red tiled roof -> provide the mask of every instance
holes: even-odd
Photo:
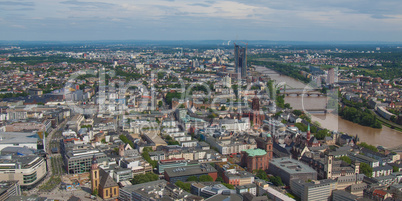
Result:
[[[377,189],[373,191],[373,195],[379,195],[383,197],[388,193],[382,190]]]

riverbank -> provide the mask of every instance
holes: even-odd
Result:
[[[358,135],[361,142],[365,142],[373,145],[387,147],[387,148],[396,147],[402,145],[402,132],[390,128],[384,125],[382,129],[378,129],[362,126],[343,119],[336,114],[327,113],[329,114],[312,114],[312,122],[316,121],[320,123],[322,127],[327,129],[346,133],[353,136]],[[327,97],[297,96],[285,96],[285,102],[290,104],[292,108],[304,111],[311,109],[326,109]],[[295,88],[304,88],[306,84],[288,76],[278,74],[276,71],[262,66],[256,66],[255,68],[257,72],[268,76],[277,83],[284,82],[289,86]]]
[[[400,125],[398,125],[385,119],[382,117],[376,112],[375,113],[376,115],[378,120],[382,123],[382,125],[386,126],[392,129],[394,129],[398,131],[402,132],[402,126]]]

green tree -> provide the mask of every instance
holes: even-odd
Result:
[[[156,168],[158,163],[158,162],[151,159],[149,153],[150,152],[152,152],[153,151],[151,147],[145,147],[143,150],[142,156],[144,159],[145,160],[152,165],[153,168]]]
[[[163,103],[164,102],[160,101],[158,103],[158,107],[162,107]]]
[[[261,179],[265,180],[269,180],[268,177],[267,173],[263,170],[262,171],[261,169],[257,171],[256,176]]]
[[[347,156],[341,156],[340,158],[341,160],[347,162],[345,163],[351,164],[352,162],[352,160]]]
[[[181,181],[178,181],[174,184],[177,186],[188,192],[190,192],[191,186],[191,184],[189,183],[185,183]]]
[[[362,142],[358,145],[358,146],[366,148],[375,152],[378,152],[378,150],[375,146],[367,144],[368,143]]]
[[[223,185],[229,189],[235,189],[235,188],[232,184],[222,183]]]
[[[148,87],[148,82],[147,81],[143,81],[142,84],[146,87]]]
[[[280,177],[278,176],[271,176],[273,177],[269,177],[269,179],[274,185],[279,186],[283,186],[283,183]]]
[[[175,98],[180,99],[182,95],[181,93],[175,92],[169,92],[166,94],[165,101],[168,105],[172,106],[172,99]]]
[[[98,196],[98,190],[96,189],[94,189],[92,193],[93,194],[91,195]]]
[[[133,185],[138,184],[144,183],[152,181],[155,181],[159,179],[159,176],[151,172],[149,172],[149,173],[137,175],[135,176],[134,177],[131,181],[131,182]]]
[[[319,130],[314,136],[319,140],[321,140],[325,138],[325,137],[330,135],[328,130],[326,129],[321,129],[323,130]]]
[[[367,176],[368,177],[372,177],[373,169],[370,165],[367,164],[362,162],[361,164],[360,162],[360,173],[361,173]]]
[[[300,131],[305,132],[306,132],[308,127],[305,125],[301,123],[296,123],[294,124]]]
[[[222,177],[220,176],[219,175],[215,181],[217,182],[221,182],[224,183],[224,181]]]
[[[212,177],[209,175],[202,175],[199,177],[199,181],[202,182],[210,182],[214,181]]]
[[[133,148],[134,148],[134,144],[133,141],[129,140],[125,135],[121,135],[119,136],[120,140],[121,140],[125,143],[128,144]]]
[[[399,168],[397,166],[393,166],[393,172],[399,172]]]
[[[188,177],[186,181],[198,181],[198,178],[195,176],[192,176]]]
[[[302,113],[302,111],[298,110],[293,110],[292,113],[297,116],[300,116]]]

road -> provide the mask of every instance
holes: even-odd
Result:
[[[63,166],[62,159],[60,155],[61,154],[52,154],[51,149],[52,148],[57,147],[60,151],[59,146],[59,140],[62,139],[61,132],[61,131],[69,120],[71,118],[67,118],[48,134],[45,141],[45,148],[47,155],[48,153],[47,168],[48,172],[44,180],[34,188],[26,192],[29,194],[34,194],[41,185],[46,184],[48,181],[52,176],[54,174],[53,171],[57,172],[56,173],[55,175],[61,175],[63,172]]]

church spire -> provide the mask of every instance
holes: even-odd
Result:
[[[95,154],[93,157],[91,169],[98,169],[98,164]]]

